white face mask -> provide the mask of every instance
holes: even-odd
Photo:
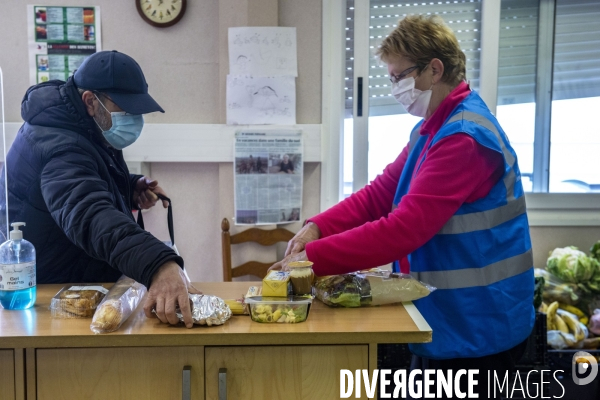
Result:
[[[407,77],[392,85],[392,89],[391,92],[398,102],[403,105],[407,112],[414,116],[425,118],[432,94],[432,90],[431,89],[423,91],[415,88],[415,81],[414,77]]]

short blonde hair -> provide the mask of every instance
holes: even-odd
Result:
[[[415,62],[420,73],[434,57],[438,59],[444,64],[444,70],[442,81],[452,85],[456,85],[466,78],[466,58],[459,46],[455,34],[444,22],[442,18],[436,15],[409,15],[398,22],[398,26],[382,42],[376,53],[382,61],[387,62],[396,57],[405,57]]]

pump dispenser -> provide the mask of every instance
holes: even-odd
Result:
[[[19,228],[26,225],[22,222],[16,222],[11,224],[13,229],[10,233],[10,240],[7,241],[0,245],[0,303],[5,309],[18,310],[27,309],[34,305],[36,298],[36,256],[34,246],[28,241],[23,239],[23,232]]]

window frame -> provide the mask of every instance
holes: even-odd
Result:
[[[554,36],[554,24],[556,8],[556,0],[540,0],[540,22],[538,30],[538,60],[543,59],[545,63],[537,62],[536,97],[536,121],[534,151],[534,171],[544,171],[534,175],[533,193],[526,193],[530,226],[600,226],[600,194],[590,193],[547,193],[549,173],[551,100]],[[345,67],[345,46],[346,0],[322,0],[323,18],[323,68],[322,137],[321,212],[343,199],[343,126],[345,97],[342,71]],[[501,0],[486,0],[481,4],[482,19],[480,71],[480,95],[495,114],[497,103],[498,59]],[[368,164],[368,90],[363,90],[363,117],[358,125],[354,122],[354,181],[366,183]],[[355,65],[368,64],[368,31],[363,50],[354,51]],[[355,17],[362,15],[368,28],[368,0],[356,0],[355,5]],[[363,87],[368,87],[368,68],[363,77]],[[355,89],[359,74],[354,69]],[[361,23],[355,31],[355,46]],[[332,51],[338,47],[341,51]],[[354,104],[354,116],[357,109]],[[354,192],[359,188],[354,185]]]

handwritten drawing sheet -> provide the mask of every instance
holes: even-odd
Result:
[[[296,102],[295,79],[298,75],[297,64],[296,28],[284,27],[235,27],[230,29],[228,38],[230,73],[227,77],[227,87],[226,91],[227,105],[227,124],[233,125],[246,124],[273,124],[292,125],[296,123]]]
[[[235,75],[270,76],[298,76],[297,63],[296,28],[292,27],[236,27],[229,29],[229,52],[230,74]]]
[[[296,121],[296,103],[295,78],[290,76],[268,77],[239,76],[227,75],[227,124],[233,125],[248,124],[270,124],[293,125]]]

